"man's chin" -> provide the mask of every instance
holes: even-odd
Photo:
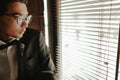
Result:
[[[18,38],[18,39],[23,37],[23,34],[21,34],[16,36],[13,38]]]

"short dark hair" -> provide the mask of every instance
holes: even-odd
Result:
[[[28,0],[0,0],[0,16],[4,15],[7,10],[8,4],[15,2],[21,2],[27,4],[28,2]]]

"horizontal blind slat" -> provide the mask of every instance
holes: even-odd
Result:
[[[58,14],[57,18],[59,19],[58,24],[59,28],[58,31],[60,32],[56,33],[59,35],[58,42],[57,51],[61,53],[62,63],[63,80],[78,80],[82,79],[85,80],[113,80],[115,79],[116,61],[117,56],[118,40],[119,27],[120,9],[120,1],[118,0],[98,0],[100,1],[92,0],[81,0],[83,1],[77,0],[62,0],[58,2]]]

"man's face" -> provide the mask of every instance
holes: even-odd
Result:
[[[26,17],[28,16],[28,13],[27,8],[25,4],[20,2],[13,2],[15,3],[11,3],[8,5],[8,9],[7,12],[1,17],[0,18],[0,38],[2,38],[4,40],[9,40],[13,38],[21,38],[26,30],[27,26],[28,28],[28,23],[25,21],[21,23],[23,24],[19,24],[17,20],[19,19],[17,19],[19,16]]]

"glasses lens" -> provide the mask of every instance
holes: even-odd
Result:
[[[30,16],[26,17],[25,21],[28,23],[32,22],[31,21],[32,15],[28,15]]]
[[[28,25],[30,23],[32,16],[33,15],[30,15],[26,17],[20,16],[17,17],[17,21],[18,25],[20,25],[24,22],[26,22]]]
[[[23,20],[22,16],[19,16],[18,15],[17,20],[18,25],[21,25],[23,21]]]

